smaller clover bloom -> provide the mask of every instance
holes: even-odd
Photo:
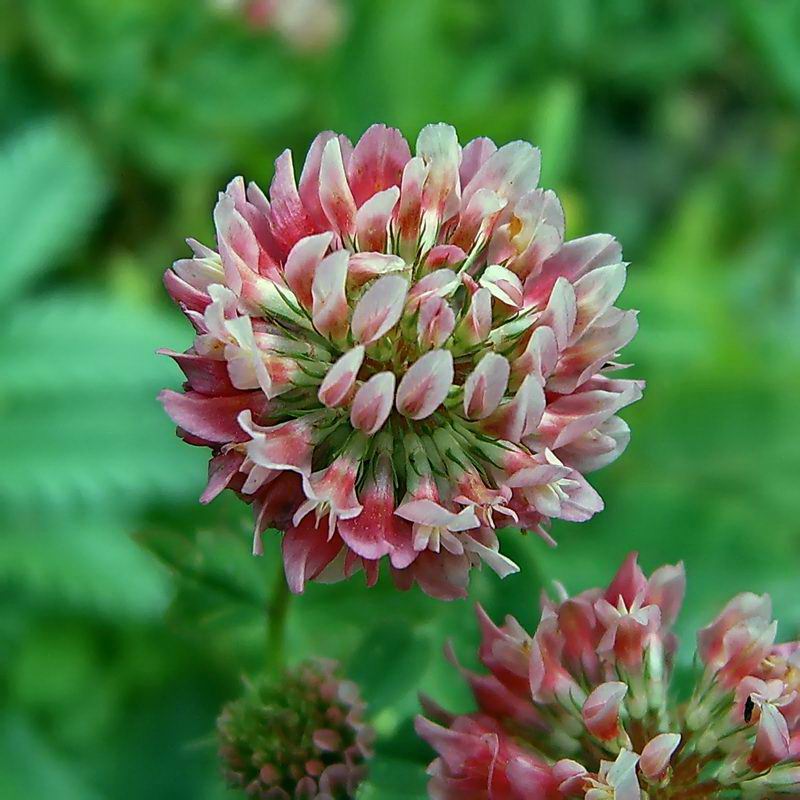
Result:
[[[318,661],[306,663],[276,679],[262,678],[247,687],[243,697],[225,706],[217,722],[220,755],[226,780],[232,788],[242,789],[247,796],[267,800],[302,798],[325,800],[343,800],[356,797],[356,791],[366,772],[366,762],[371,754],[372,730],[363,721],[364,705],[354,684],[338,677],[335,664]]]
[[[213,5],[225,12],[235,12],[243,16],[249,26],[257,30],[273,30],[287,41],[292,47],[301,52],[313,52],[324,51],[342,38],[344,25],[344,9],[340,0],[212,0]]]
[[[604,507],[585,475],[610,463],[626,448],[630,432],[617,413],[641,397],[642,382],[615,377],[619,352],[637,333],[636,312],[615,307],[628,270],[617,242],[605,233],[566,241],[563,211],[554,192],[539,188],[540,151],[522,140],[499,146],[482,137],[462,146],[453,127],[434,123],[420,131],[414,153],[398,129],[372,125],[354,146],[346,137],[325,131],[314,139],[297,180],[291,151],[279,155],[268,193],[238,177],[220,194],[214,212],[215,248],[188,241],[194,255],[177,261],[164,277],[167,289],[195,329],[194,345],[183,353],[167,351],[187,378],[182,392],[165,390],[160,399],[185,442],[212,450],[205,503],[229,487],[255,510],[254,552],[262,552],[261,534],[270,527],[282,530],[285,571],[292,590],[300,593],[309,581],[337,581],[362,571],[371,585],[386,562],[399,588],[419,587],[442,600],[466,596],[471,569],[485,564],[503,578],[518,567],[501,552],[498,530],[515,525],[553,543],[549,530],[552,519],[585,522]],[[650,614],[633,595],[606,613],[622,615],[607,646],[635,650],[641,615]]]
[[[446,653],[470,686],[479,710],[467,715],[452,715],[425,700],[427,719],[419,717],[416,730],[439,754],[430,769],[429,797],[493,800],[584,798],[591,800],[654,800],[732,796],[758,799],[800,794],[800,642],[777,644],[768,596],[738,595],[698,636],[698,658],[702,667],[690,698],[679,701],[669,688],[677,642],[672,630],[686,590],[683,565],[663,566],[647,578],[631,553],[606,589],[591,589],[571,598],[558,584],[558,601],[544,597],[540,624],[531,636],[511,616],[499,627],[478,607],[482,639],[477,656],[487,672],[476,674],[460,666],[449,646]]]

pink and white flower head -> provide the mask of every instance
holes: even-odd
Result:
[[[327,132],[314,139],[297,181],[290,151],[279,156],[268,193],[236,177],[220,195],[214,211],[216,247],[189,241],[194,256],[177,261],[164,277],[167,289],[194,326],[196,341],[186,353],[169,352],[186,376],[184,392],[164,391],[160,397],[186,442],[213,450],[206,503],[226,487],[237,492],[256,509],[256,552],[261,532],[272,525],[284,528],[286,571],[296,592],[310,579],[335,580],[362,570],[375,581],[381,559],[387,559],[401,588],[416,584],[442,598],[465,597],[471,568],[486,563],[503,577],[517,567],[500,553],[497,529],[514,524],[550,540],[550,520],[586,521],[604,505],[584,474],[612,462],[626,447],[630,433],[617,412],[641,397],[642,382],[611,377],[619,350],[636,334],[636,314],[613,306],[626,282],[619,244],[605,233],[565,242],[563,212],[554,193],[538,188],[539,151],[523,141],[499,147],[486,138],[460,145],[453,127],[436,123],[421,130],[414,154],[398,130],[374,124],[353,147],[346,137]],[[617,647],[627,642],[642,609],[626,596]],[[288,493],[279,504],[273,484],[289,471],[298,478],[281,482]]]
[[[713,623],[699,633],[698,657],[703,667],[689,699],[676,697],[670,685],[677,642],[671,629],[682,604],[686,579],[682,564],[663,566],[647,578],[631,553],[609,585],[570,597],[559,584],[557,601],[544,597],[540,624],[531,636],[510,616],[498,627],[478,608],[482,640],[477,656],[487,672],[479,675],[460,666],[450,646],[446,652],[472,690],[479,712],[456,717],[425,701],[426,714],[438,724],[419,718],[417,730],[439,754],[431,769],[430,797],[456,797],[459,787],[471,790],[466,796],[480,800],[500,798],[586,798],[590,800],[629,800],[734,797],[771,798],[784,794],[800,796],[800,642],[775,645],[769,598],[743,594],[730,603]]]
[[[282,37],[295,49],[302,52],[313,52],[324,51],[341,39],[344,31],[344,8],[339,0],[213,0],[213,4],[222,11],[240,13],[252,29],[274,31]]]
[[[356,685],[341,678],[334,663],[322,661],[304,663],[276,678],[263,677],[247,685],[244,695],[224,707],[217,721],[220,757],[226,782],[248,797],[279,800],[283,798],[304,798],[325,800],[354,798],[366,772],[366,764],[372,753],[373,730],[363,721],[365,707]]]

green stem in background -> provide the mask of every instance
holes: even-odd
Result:
[[[291,596],[284,573],[282,563],[279,559],[277,573],[274,586],[267,607],[266,660],[268,671],[278,674],[285,668],[285,639],[286,623]]]

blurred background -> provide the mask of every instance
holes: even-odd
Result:
[[[699,2],[623,0],[327,0],[293,0],[289,10],[271,17],[257,2],[176,0],[0,0],[0,354],[0,795],[4,798],[219,800],[227,795],[217,775],[212,724],[219,708],[264,661],[264,611],[277,571],[275,538],[260,561],[249,556],[249,512],[232,497],[199,508],[207,453],[182,445],[154,398],[159,388],[180,385],[178,370],[155,348],[188,346],[190,327],[168,302],[160,278],[190,235],[210,243],[214,194],[236,173],[268,185],[275,157],[287,146],[302,154],[319,129],[334,128],[355,139],[375,120],[399,126],[413,142],[425,122],[454,123],[463,142],[477,135],[534,141],[543,151],[543,185],[557,189],[565,203],[569,238],[600,230],[617,234],[632,265],[621,305],[641,308],[639,336],[624,354],[649,385],[643,401],[626,412],[634,437],[625,456],[593,478],[608,510],[581,526],[555,523],[556,551],[531,538],[506,534],[503,547],[524,569],[502,583],[491,574],[476,576],[473,593],[495,616],[510,611],[533,627],[542,583],[558,577],[576,591],[608,579],[627,550],[640,549],[645,568],[684,559],[691,588],[681,623],[684,665],[691,662],[690,630],[710,618],[731,594],[744,588],[772,593],[785,637],[800,635],[800,262],[800,5],[794,0]],[[419,688],[462,710],[470,703],[440,655],[448,636],[468,664],[476,638],[470,603],[441,604],[382,585],[367,594],[358,579],[346,585],[312,588],[289,609],[289,652],[294,660],[310,654],[338,657],[363,687],[382,738],[366,798],[421,798],[428,753],[409,732]]]

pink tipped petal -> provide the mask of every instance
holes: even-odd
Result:
[[[620,682],[609,682],[602,684],[594,689],[583,704],[582,717],[588,731],[594,736],[603,741],[612,741],[620,734],[620,709],[628,689],[627,684]]]
[[[762,703],[760,710],[760,717],[755,741],[749,762],[754,771],[761,772],[788,758],[790,747],[790,737],[786,719],[778,708],[771,703]]]
[[[239,415],[238,422],[242,429],[250,438],[247,447],[247,455],[254,463],[267,468],[279,470],[290,470],[306,476],[310,473],[314,441],[314,430],[313,421],[307,417],[296,420],[291,420],[274,426],[264,427],[254,424],[250,411],[244,411]]]
[[[341,356],[328,372],[321,385],[318,394],[319,400],[325,405],[332,408],[345,404],[351,396],[358,372],[361,367],[364,357],[364,347],[359,345]]]
[[[412,258],[416,255],[417,238],[420,231],[422,190],[428,174],[428,167],[422,157],[414,157],[405,166],[402,179],[401,190],[401,197],[397,221],[398,231],[403,255]]]
[[[449,304],[443,298],[434,296],[424,300],[420,307],[417,328],[418,340],[422,348],[427,349],[442,347],[453,332],[455,325],[455,315]]]
[[[399,130],[380,124],[374,124],[368,129],[357,143],[348,164],[347,175],[356,203],[360,207],[374,195],[391,187],[400,187],[403,171],[411,156],[408,144]]]
[[[422,157],[428,168],[428,174],[423,187],[421,205],[424,220],[429,229],[425,231],[425,235],[431,236],[431,242],[438,226],[452,217],[457,210],[460,198],[460,181],[459,177],[460,149],[455,129],[451,126],[440,123],[426,126],[420,133],[417,142],[417,155]]]
[[[523,294],[522,285],[518,276],[506,268],[499,265],[490,265],[484,272],[479,281],[479,285],[489,291],[491,295],[506,305],[516,308],[521,308],[523,300]]]
[[[329,537],[327,527],[324,521],[317,522],[312,514],[304,518],[298,525],[289,528],[283,537],[282,550],[286,577],[290,590],[296,594],[302,593],[307,582],[315,578],[336,558],[343,546],[342,540],[337,536]]]
[[[542,417],[545,403],[545,397],[541,386],[534,376],[529,375],[523,381],[512,400],[504,402],[483,422],[482,427],[485,432],[495,435],[502,439],[513,442],[518,442],[535,430]]]
[[[313,322],[317,331],[335,340],[343,339],[347,331],[349,312],[345,288],[346,284],[348,264],[348,253],[344,250],[339,250],[325,257],[320,263],[315,273],[312,285]]]
[[[642,750],[639,767],[643,775],[651,782],[661,782],[666,778],[669,768],[671,758],[681,741],[681,735],[676,733],[663,733],[656,736],[648,742]]]
[[[536,188],[539,179],[541,160],[540,151],[525,141],[516,141],[502,146],[485,161],[465,187],[462,201],[467,204],[476,192],[483,188],[492,190],[513,204],[525,194]]]
[[[331,139],[338,138],[345,165],[347,164],[352,150],[352,145],[348,139],[331,131],[324,131],[316,136],[309,149],[302,171],[299,182],[299,196],[307,213],[313,220],[319,231],[329,226],[329,222],[320,202],[319,187],[320,169],[324,148]]]
[[[256,274],[259,258],[259,246],[256,238],[247,222],[236,209],[233,201],[229,196],[222,194],[213,213],[217,232],[217,238],[225,274],[226,283],[235,294],[240,294],[247,276]]]
[[[372,376],[368,381],[359,388],[353,400],[350,417],[353,427],[371,436],[383,427],[390,414],[394,403],[394,393],[396,381],[394,374],[390,372],[383,372]]]
[[[401,276],[389,275],[378,279],[360,299],[354,311],[352,323],[352,332],[355,340],[365,345],[369,345],[387,334],[398,322],[402,314],[409,283]]]
[[[351,239],[355,233],[356,216],[357,208],[345,172],[340,142],[336,139],[330,139],[325,146],[322,155],[319,180],[319,191],[320,203],[331,225],[345,238]]]
[[[247,435],[239,425],[238,416],[244,411],[260,414],[266,409],[267,399],[259,392],[249,392],[228,396],[210,397],[194,392],[180,394],[169,390],[165,390],[158,396],[166,412],[180,429],[195,437],[213,443],[241,442],[247,440]]]
[[[645,603],[656,605],[661,609],[661,618],[662,626],[671,627],[677,618],[683,603],[686,589],[686,575],[684,566],[682,562],[676,565],[665,565],[653,572],[647,583],[645,598]]]
[[[467,312],[458,326],[456,333],[457,338],[468,347],[472,347],[485,341],[491,331],[492,321],[491,295],[488,289],[481,288],[471,298]]]
[[[516,379],[523,379],[528,375],[534,375],[543,385],[556,366],[558,358],[558,346],[555,334],[552,328],[543,325],[534,330],[523,353],[512,365],[512,373]]]
[[[326,232],[304,238],[298,241],[288,255],[284,269],[286,283],[305,308],[310,310],[313,304],[312,287],[316,270],[326,253],[333,239],[333,233]]]
[[[360,252],[351,255],[348,270],[348,281],[353,287],[358,287],[377,277],[406,270],[406,265],[402,258],[395,255],[373,252]]]
[[[626,279],[626,266],[623,262],[597,268],[586,274],[574,284],[574,288],[577,304],[577,314],[572,335],[575,340],[586,330],[590,327],[609,309],[619,296],[624,287]]]
[[[577,314],[577,302],[574,288],[565,278],[559,278],[555,283],[546,307],[542,314],[537,321],[538,324],[549,326],[554,334],[559,350],[565,349],[574,330]]]
[[[274,177],[270,187],[269,227],[281,256],[285,257],[298,240],[319,231],[300,198],[295,179],[291,152],[287,149],[276,159]]]
[[[536,275],[531,275],[526,283],[525,292],[526,304],[541,305],[545,302],[558,278],[563,277],[574,283],[585,274],[597,267],[620,263],[622,254],[620,244],[609,234],[595,234],[567,242],[543,264],[541,271]]]
[[[356,239],[359,249],[365,251],[382,251],[386,245],[389,222],[400,195],[399,187],[394,186],[376,194],[358,209],[356,216]]]
[[[461,186],[467,186],[473,177],[480,168],[497,149],[497,147],[493,141],[486,137],[482,137],[471,140],[463,148],[460,169]]]
[[[507,359],[495,353],[487,353],[467,378],[464,385],[464,414],[469,419],[483,419],[494,412],[505,394],[510,373],[510,366]]]
[[[454,376],[453,358],[451,352],[444,350],[434,350],[424,355],[410,367],[399,383],[396,400],[397,409],[403,415],[415,420],[427,418],[443,403],[449,392]]]

